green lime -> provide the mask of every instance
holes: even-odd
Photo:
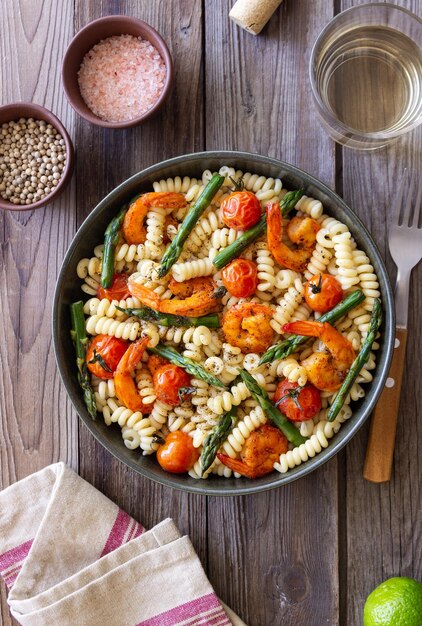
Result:
[[[414,579],[403,577],[395,577],[387,580],[374,589],[367,599],[364,608],[364,626],[422,626],[422,584]]]

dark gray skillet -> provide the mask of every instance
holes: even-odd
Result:
[[[174,158],[154,165],[133,176],[117,187],[100,202],[80,227],[69,248],[58,277],[53,306],[53,336],[55,353],[60,373],[67,391],[81,419],[101,444],[113,455],[139,473],[165,485],[190,492],[211,495],[237,495],[261,492],[286,484],[311,472],[333,457],[356,433],[371,413],[382,390],[388,371],[394,343],[394,313],[392,292],[387,273],[379,252],[368,231],[355,214],[345,204],[340,197],[322,183],[303,171],[291,165],[268,157],[233,151],[217,151],[191,154]],[[174,475],[164,472],[153,457],[143,457],[137,452],[126,448],[121,437],[120,427],[113,425],[107,428],[100,415],[94,423],[86,411],[77,381],[74,351],[70,337],[70,325],[69,304],[81,298],[80,280],[75,272],[79,259],[92,256],[94,246],[102,241],[106,226],[122,204],[141,191],[152,191],[152,181],[179,175],[200,176],[204,169],[217,170],[223,165],[229,165],[242,170],[282,179],[284,186],[290,189],[304,187],[306,194],[321,200],[326,211],[347,225],[360,248],[366,251],[377,273],[381,288],[384,316],[376,369],[372,383],[366,386],[366,396],[359,402],[355,403],[353,416],[332,439],[329,446],[314,458],[283,475],[276,472],[256,480],[225,478],[211,476],[206,480],[195,480],[186,475]]]

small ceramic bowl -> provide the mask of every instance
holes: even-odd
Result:
[[[50,111],[40,105],[29,103],[20,102],[6,105],[0,107],[0,127],[4,122],[16,121],[21,118],[39,120],[43,120],[53,126],[58,132],[64,140],[66,149],[66,164],[59,182],[48,196],[31,204],[22,204],[22,205],[11,203],[0,196],[0,209],[19,211],[27,211],[43,207],[59,197],[60,194],[64,191],[70,180],[73,172],[74,162],[74,150],[72,142],[65,128],[59,119]]]
[[[173,76],[173,68],[171,56],[165,42],[156,30],[140,19],[121,15],[112,15],[92,21],[79,31],[70,43],[63,60],[62,71],[63,86],[68,100],[77,113],[88,121],[96,125],[109,128],[129,128],[140,124],[156,112],[163,104],[169,93]],[[157,49],[165,64],[167,70],[165,83],[161,95],[152,107],[142,115],[128,120],[113,122],[106,121],[93,113],[82,98],[78,82],[78,73],[85,54],[103,39],[118,35],[131,35],[147,40]]]

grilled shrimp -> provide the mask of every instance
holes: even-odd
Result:
[[[273,314],[272,309],[266,305],[254,302],[243,302],[235,305],[227,310],[223,317],[222,324],[222,328],[227,342],[234,346],[238,347],[245,353],[263,353],[271,343],[273,338],[273,330],[270,324]]]
[[[139,299],[144,304],[159,312],[192,317],[200,317],[216,311],[220,308],[221,304],[220,300],[215,296],[217,287],[211,277],[197,277],[179,284],[178,294],[185,295],[184,299],[162,299],[152,290],[136,283],[132,281],[128,281],[128,287],[131,294]],[[176,288],[174,282],[171,282],[173,293]]]
[[[234,471],[242,475],[252,479],[263,476],[273,471],[273,465],[279,459],[280,455],[288,451],[288,442],[286,438],[279,429],[267,424],[264,424],[250,434],[241,453],[241,460],[232,458],[221,453],[217,454],[218,459],[225,465]]]
[[[134,380],[131,375],[134,369],[142,357],[148,345],[149,339],[147,336],[131,344],[119,362],[114,377],[114,382],[117,399],[132,411],[139,411],[143,413],[149,413],[151,410],[151,405],[145,405],[141,396],[140,396]]]
[[[307,370],[309,380],[314,386],[323,391],[335,391],[339,388],[355,358],[355,353],[350,341],[329,324],[325,323],[308,321],[298,321],[286,324],[282,327],[284,332],[307,336],[317,337],[321,339],[329,350],[329,353],[315,352],[301,362],[302,366]]]
[[[316,239],[316,234],[320,228],[319,224],[311,218],[307,217],[294,217],[289,223],[287,227],[287,234],[289,238],[293,243],[297,244],[297,248],[293,249],[289,248],[282,240],[283,226],[283,221],[280,209],[280,204],[277,202],[271,202],[267,204],[267,236],[268,246],[277,263],[286,268],[300,272],[303,272],[312,253],[313,246]]]
[[[158,355],[152,354],[150,354],[147,363],[147,367],[151,374],[152,376],[159,369],[165,365],[169,363],[168,360]]]
[[[125,239],[128,244],[138,244],[146,242],[146,230],[144,226],[144,221],[149,210],[153,208],[162,208],[172,210],[186,206],[186,200],[184,195],[180,193],[168,192],[150,192],[142,195],[131,204],[124,218],[122,229],[122,233]]]

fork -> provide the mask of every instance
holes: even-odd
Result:
[[[372,415],[371,424],[363,474],[365,479],[377,483],[389,481],[391,476],[398,413],[400,401],[400,393],[404,367],[407,336],[407,329],[410,275],[412,270],[422,258],[422,228],[419,224],[420,220],[422,199],[422,178],[419,179],[417,194],[413,214],[411,210],[417,175],[412,175],[404,205],[403,201],[404,191],[407,175],[403,176],[398,194],[396,212],[389,230],[388,239],[390,254],[398,269],[395,290],[395,301],[396,323],[395,343],[392,361],[388,377],[383,391]]]

